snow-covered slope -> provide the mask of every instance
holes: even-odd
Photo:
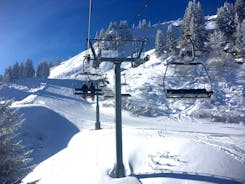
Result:
[[[12,106],[25,116],[22,132],[24,144],[33,148],[33,162],[38,164],[34,170],[24,179],[23,183],[35,182],[39,184],[68,183],[111,183],[115,184],[129,183],[133,184],[144,183],[238,183],[245,182],[245,127],[241,124],[234,124],[214,123],[207,120],[195,119],[187,117],[178,120],[164,116],[152,118],[133,115],[123,110],[123,159],[127,177],[119,179],[114,179],[113,170],[115,162],[115,139],[114,108],[100,105],[102,130],[94,131],[95,115],[94,102],[85,101],[73,95],[72,90],[73,86],[79,85],[81,81],[66,79],[28,80],[16,81],[1,88],[1,94],[10,98],[18,97]]]
[[[174,100],[166,99],[163,88],[163,78],[166,68],[166,63],[173,58],[170,58],[163,60],[155,56],[154,50],[151,50],[145,53],[150,55],[150,60],[144,64],[136,68],[132,68],[130,63],[125,63],[121,66],[124,68],[122,80],[127,82],[128,86],[123,86],[122,90],[132,95],[132,98],[130,98],[123,100],[123,105],[124,109],[138,115],[151,116],[168,116],[174,118],[178,118],[188,116],[195,118],[199,117],[208,118],[213,121],[218,121],[230,123],[245,123],[244,88],[245,83],[244,76],[244,65],[233,63],[231,57],[228,65],[226,67],[212,63],[224,62],[219,58],[213,58],[209,59],[205,58],[200,58],[196,60],[205,64],[210,75],[214,93],[213,97],[210,99],[197,99],[185,100],[187,99]],[[83,64],[82,60],[87,51],[84,51],[83,53],[71,59],[52,69],[50,78],[70,78],[77,79],[82,76],[77,74],[83,72]],[[113,66],[111,63],[101,63],[101,69],[102,73],[106,74],[110,82],[109,88],[114,89]],[[71,67],[69,71],[68,66],[80,66],[76,68]],[[81,79],[86,80],[86,76],[83,75]],[[94,72],[91,66],[88,70]],[[103,103],[107,104],[108,102]]]
[[[150,60],[136,68],[132,68],[130,63],[122,63],[122,83],[127,82],[127,86],[122,86],[122,91],[132,94],[132,98],[123,98],[124,109],[122,113],[123,125],[123,159],[127,177],[118,179],[114,177],[115,147],[114,100],[100,99],[100,118],[102,130],[95,131],[95,102],[91,100],[85,100],[73,94],[75,87],[80,87],[87,77],[79,75],[85,69],[91,72],[96,72],[91,67],[83,66],[84,57],[89,51],[85,51],[53,68],[50,75],[49,79],[28,79],[18,80],[0,86],[0,96],[5,99],[13,99],[12,108],[18,109],[19,114],[23,114],[24,121],[21,132],[24,145],[33,150],[33,163],[37,164],[33,172],[23,179],[23,183],[53,184],[82,183],[128,184],[171,183],[245,183],[245,98],[245,66],[236,64],[230,61],[226,66],[216,64],[223,58],[199,58],[198,61],[203,62],[207,66],[212,82],[214,96],[210,99],[172,100],[166,99],[163,89],[163,76],[166,69],[166,64],[172,57],[163,60],[155,56],[154,50],[150,50],[145,53],[150,55]],[[114,89],[114,74],[113,65],[108,63],[102,63],[100,69],[102,73],[106,74],[109,81],[108,88]],[[153,26],[151,30],[147,28],[142,32],[135,31],[135,35],[142,36],[146,35],[155,37],[154,33],[158,28]],[[168,23],[159,25],[165,30]],[[152,48],[153,41],[149,44]]]

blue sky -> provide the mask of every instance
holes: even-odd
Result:
[[[81,52],[85,47],[85,41],[87,37],[88,11],[89,0],[0,0],[0,74],[3,74],[5,68],[15,63],[16,61],[23,62],[28,58],[32,59],[35,66],[42,60],[50,60],[54,61],[58,59],[65,60]],[[129,23],[135,15],[140,9],[146,0],[93,0],[92,28],[91,29],[92,36],[102,28],[106,29],[110,21],[114,21],[127,20]],[[145,18],[153,23],[177,19],[183,16],[188,0],[152,0],[139,19]],[[225,0],[200,0],[205,15],[211,15],[216,13],[218,7],[222,6]],[[234,3],[236,0],[228,0],[226,1]],[[138,19],[135,23],[137,25]]]

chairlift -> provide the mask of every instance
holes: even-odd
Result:
[[[122,89],[125,91],[120,95],[123,97],[131,97],[131,94],[130,94],[126,92],[130,90],[128,90],[129,86],[129,85],[126,80],[126,76],[124,72],[122,75],[124,79],[125,80],[121,83]]]
[[[211,97],[213,93],[211,83],[211,81],[206,68],[204,64],[200,62],[186,63],[174,62],[172,62],[167,64],[166,70],[164,75],[163,82],[164,90],[167,98],[209,98]]]
[[[99,85],[97,85],[105,81],[105,78],[102,78],[102,74],[93,73],[89,72],[81,72],[83,73],[78,73],[77,76],[79,75],[84,76],[86,77],[83,84],[80,88],[74,88],[74,95],[81,95],[83,99],[86,99],[87,97],[91,97],[93,101],[95,95],[102,95],[102,91]],[[93,85],[96,84],[96,87]]]
[[[102,95],[101,91],[103,90],[100,89],[95,87],[92,81],[89,87],[86,83],[83,84],[81,88],[75,88],[74,96],[75,95],[82,95],[80,96],[84,99],[87,99],[87,97],[93,98],[91,99],[94,100],[94,97],[97,95]]]
[[[200,62],[194,62],[195,56],[194,45],[190,35],[187,35],[187,49],[183,49],[181,55],[182,62],[171,62],[167,63],[167,64],[163,80],[164,91],[167,98],[210,98],[213,93],[212,88],[211,81],[206,68],[204,64]]]

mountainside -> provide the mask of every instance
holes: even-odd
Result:
[[[32,157],[37,166],[22,182],[26,184],[32,182],[40,184],[63,183],[112,183],[116,184],[129,183],[176,183],[240,183],[245,182],[245,156],[245,146],[244,125],[235,124],[213,123],[208,120],[194,119],[187,116],[180,118],[173,118],[164,116],[152,118],[140,116],[135,116],[125,111],[122,112],[123,126],[123,159],[127,177],[119,179],[114,179],[113,168],[115,161],[115,135],[114,112],[113,107],[100,106],[100,118],[102,130],[94,131],[95,123],[95,102],[89,100],[87,101],[73,95],[73,87],[81,84],[80,80],[62,79],[50,79],[46,80],[34,79],[14,81],[10,84],[1,87],[1,95],[10,99],[15,98],[12,108],[18,109],[19,113],[24,115],[23,127],[21,131],[24,145],[33,149]],[[151,99],[137,102],[141,105]],[[142,85],[137,83],[134,89]]]
[[[132,68],[130,63],[125,63],[121,66],[124,70],[122,73],[122,82],[127,82],[127,86],[123,86],[122,89],[133,96],[127,99],[123,100],[123,107],[134,114],[153,117],[160,116],[168,116],[174,118],[188,117],[197,118],[207,118],[213,121],[232,123],[245,123],[244,112],[245,114],[244,99],[244,87],[245,83],[244,76],[244,65],[236,64],[231,57],[224,58],[222,57],[216,57],[210,58],[206,57],[196,58],[195,62],[202,62],[206,67],[211,80],[211,84],[214,92],[212,99],[179,99],[177,100],[167,99],[163,87],[163,79],[166,68],[166,63],[174,60],[171,56],[165,59],[156,57],[154,49],[144,53],[150,55],[150,60],[137,68]],[[85,51],[74,57],[51,70],[50,78],[73,79],[78,79],[87,82],[90,77],[80,73],[88,72],[95,73],[97,72],[102,73],[107,76],[110,83],[108,86],[114,92],[114,80],[113,76],[114,72],[112,63],[102,63],[99,70],[96,70],[91,67],[91,62],[89,65],[83,62],[84,58],[88,51]],[[106,105],[111,102],[104,101],[105,106]],[[176,81],[176,86],[179,86],[178,82]],[[223,66],[222,63],[228,63]],[[73,86],[77,88],[81,86]]]
[[[103,73],[108,85],[104,88],[101,93],[114,95],[114,67],[112,63],[102,63],[99,70],[92,68],[92,63],[83,62],[89,51],[85,51],[51,69],[49,79],[43,79],[33,78],[16,80],[0,86],[0,95],[5,100],[13,99],[12,109],[17,109],[19,114],[24,116],[23,126],[20,133],[26,147],[33,150],[31,155],[33,159],[32,163],[37,164],[34,170],[22,180],[24,184],[33,183],[42,184],[65,183],[87,183],[91,184],[100,183],[110,184],[171,183],[245,183],[245,177],[245,89],[245,65],[235,63],[233,58],[228,56],[212,57],[197,57],[195,61],[203,63],[206,67],[211,80],[212,89],[214,93],[211,98],[203,99],[167,99],[164,91],[163,80],[168,61],[179,61],[177,57],[170,56],[166,57],[157,57],[154,49],[155,37],[157,29],[166,30],[169,23],[156,25],[151,28],[133,30],[134,37],[142,38],[147,35],[148,41],[144,54],[150,55],[150,60],[135,68],[129,63],[122,63],[122,93],[129,93],[132,97],[122,98],[123,150],[123,162],[125,167],[126,177],[122,178],[115,178],[114,166],[116,158],[115,144],[114,99],[100,96],[100,114],[101,130],[94,130],[95,126],[96,102],[89,98],[85,100],[80,96],[74,95],[74,88],[80,88],[84,83],[88,84],[99,77],[83,73]],[[195,86],[199,81],[192,80],[182,83],[178,77],[171,85],[185,87],[188,83]],[[206,29],[212,29],[216,26],[211,22]],[[172,69],[169,73],[175,73],[176,69]],[[179,21],[174,23],[179,26]]]

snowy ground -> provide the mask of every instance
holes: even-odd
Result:
[[[23,114],[24,121],[22,131],[23,142],[27,148],[33,149],[32,156],[33,162],[36,166],[32,173],[25,177],[22,183],[55,184],[70,183],[75,184],[82,183],[95,184],[121,184],[125,183],[136,184],[183,183],[245,183],[245,100],[245,90],[244,65],[231,65],[225,71],[217,65],[217,59],[207,61],[210,71],[214,93],[212,99],[202,100],[167,100],[164,95],[162,79],[166,68],[166,61],[162,61],[155,57],[153,50],[147,52],[151,57],[150,61],[136,68],[131,68],[129,64],[123,64],[124,72],[126,78],[122,77],[122,82],[127,82],[129,86],[123,86],[122,91],[131,92],[132,98],[123,99],[123,159],[127,177],[118,179],[114,178],[113,169],[115,162],[115,130],[113,100],[100,101],[101,130],[95,131],[95,103],[91,100],[86,101],[72,94],[75,87],[81,87],[81,82],[78,74],[83,70],[82,62],[85,52],[78,55],[52,69],[49,80],[31,79],[19,80],[0,86],[0,96],[6,99],[14,99],[12,107],[18,110],[19,114]],[[102,64],[101,70],[106,73],[110,83],[109,87],[113,89],[113,66],[109,64]],[[213,65],[217,67],[212,70]]]
[[[94,131],[95,113],[95,104],[91,101],[87,102],[72,94],[73,86],[79,85],[80,81],[64,79],[50,79],[43,80],[18,81],[7,86],[2,86],[0,91],[3,96],[16,99],[13,107],[18,108],[20,113],[24,114],[23,138],[26,145],[33,148],[33,163],[37,164],[33,172],[28,175],[22,182],[26,184],[34,181],[39,184],[68,183],[106,183],[128,183],[132,184],[137,183],[149,184],[158,183],[245,183],[245,127],[241,124],[214,123],[207,120],[186,117],[178,120],[171,117],[155,117],[155,118],[136,116],[124,111],[123,116],[123,159],[127,177],[119,179],[114,179],[112,173],[115,162],[115,153],[114,108],[101,106],[101,114],[102,130]]]

